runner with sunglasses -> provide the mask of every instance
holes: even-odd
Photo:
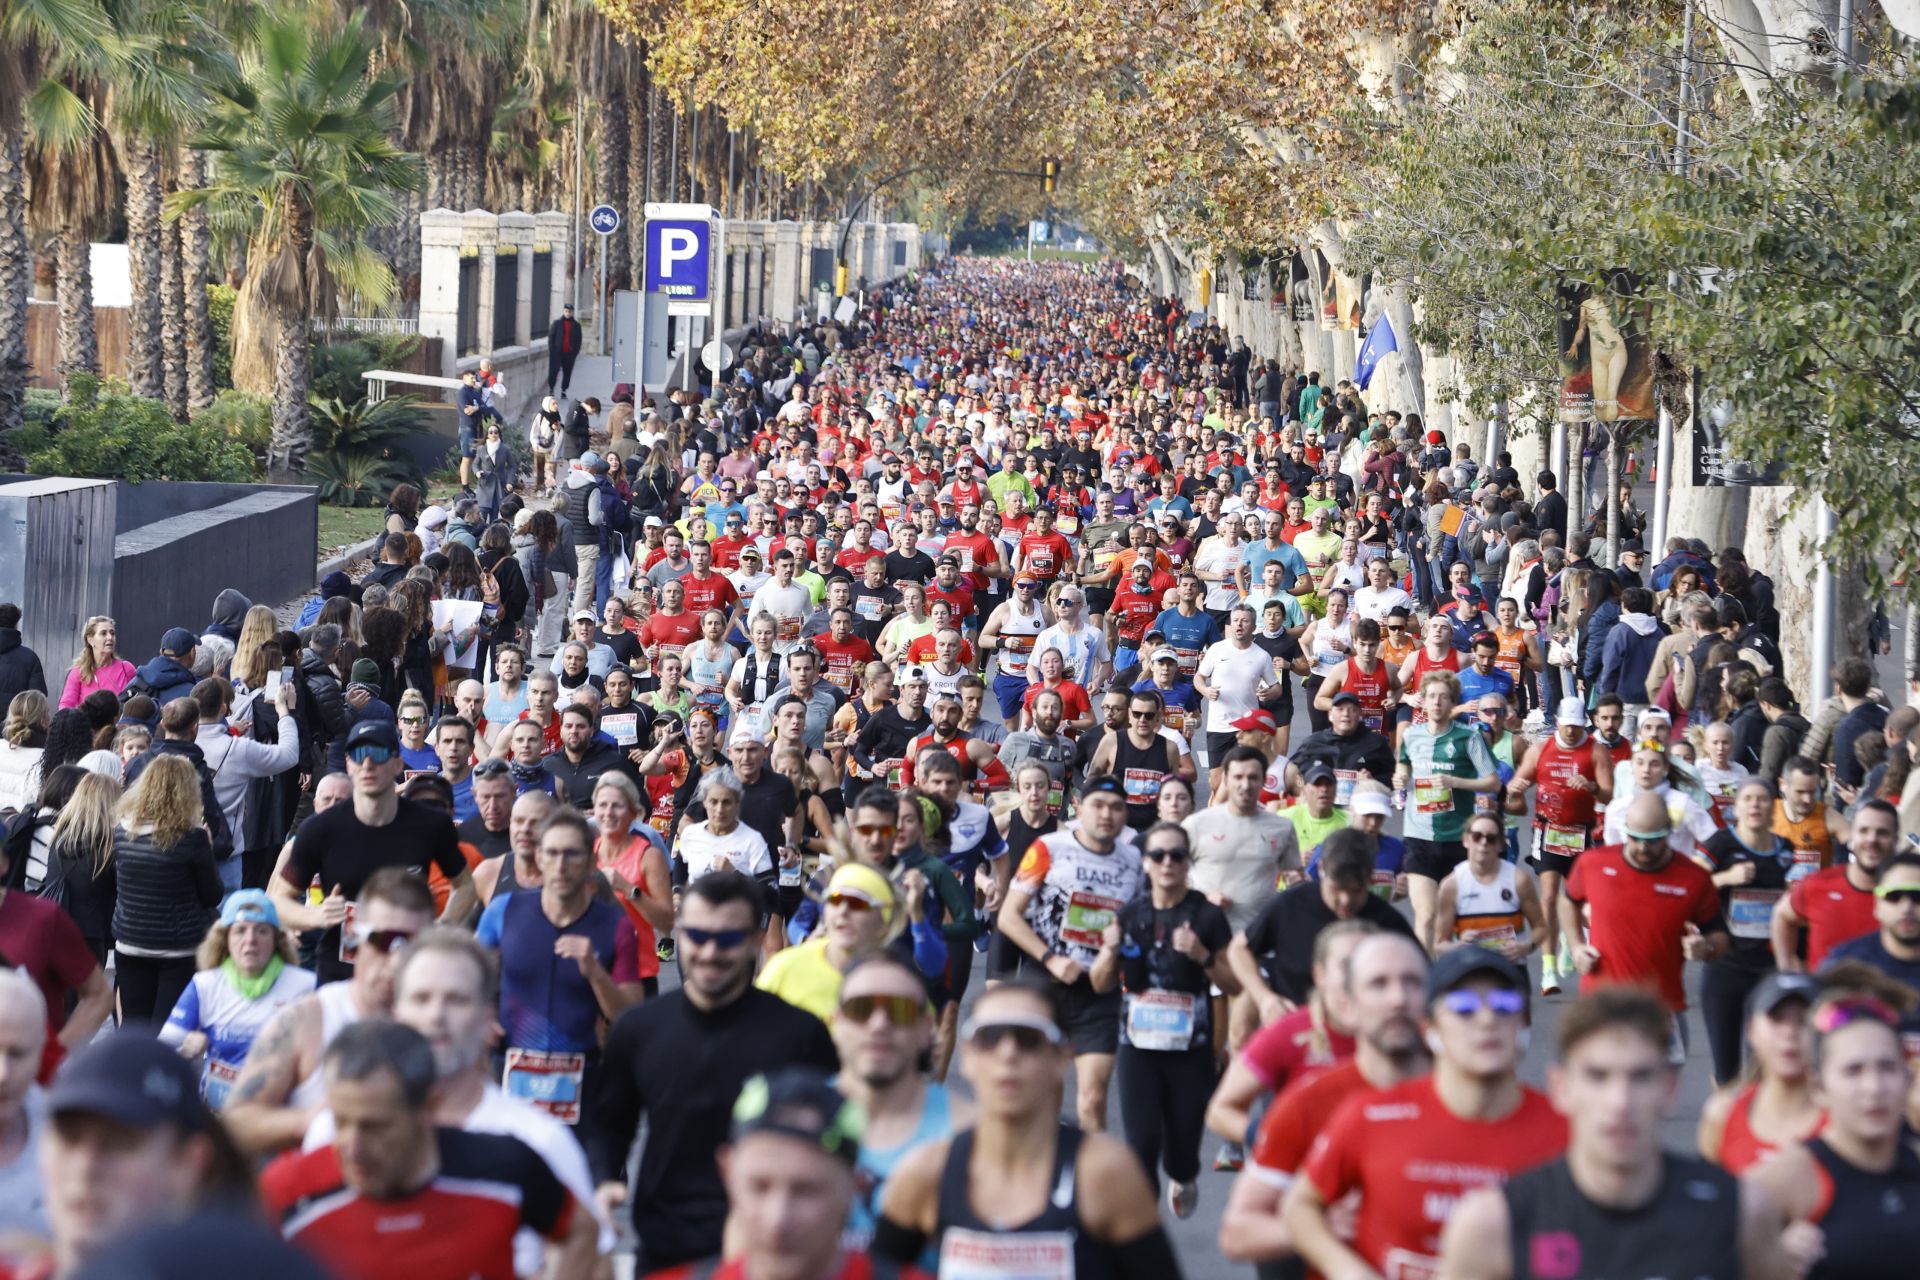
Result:
[[[734,871],[705,874],[688,885],[679,914],[676,946],[683,986],[626,1010],[608,1032],[603,1050],[604,1085],[600,1098],[600,1124],[583,1135],[598,1186],[596,1196],[609,1212],[628,1204],[639,1243],[635,1274],[705,1258],[719,1253],[728,1207],[715,1156],[728,1134],[732,1103],[748,1077],[790,1065],[810,1065],[829,1071],[837,1064],[832,1044],[822,1020],[751,984],[760,949],[761,892],[755,882]],[[631,1188],[625,1180],[629,1154],[642,1116],[648,1123],[648,1137]]]
[[[351,946],[341,927],[349,915],[347,905],[380,869],[393,867],[424,878],[430,865],[437,868],[452,888],[443,918],[465,922],[477,900],[468,864],[459,849],[454,826],[448,815],[400,796],[398,786],[404,768],[399,737],[393,725],[383,720],[361,720],[349,731],[345,748],[347,773],[353,785],[351,804],[338,804],[304,822],[295,836],[290,856],[269,890],[284,926],[297,931],[323,929],[314,968],[322,984],[352,976]],[[327,895],[322,905],[308,905],[309,888],[317,880]]]
[[[1616,1277],[1670,1276],[1717,1280],[1766,1275],[1777,1260],[1761,1209],[1762,1193],[1742,1189],[1729,1174],[1699,1158],[1665,1153],[1661,1134],[1679,1096],[1679,1070],[1666,1059],[1668,1015],[1654,994],[1628,988],[1606,988],[1583,997],[1559,1018],[1557,1064],[1549,1070],[1549,1091],[1569,1130],[1566,1155],[1499,1186],[1470,1191],[1453,1214],[1443,1236],[1442,1280],[1561,1280],[1577,1276]]]
[[[1839,944],[1828,951],[1821,972],[1846,961],[1865,965],[1920,992],[1920,854],[1905,851],[1887,859],[1872,893],[1877,930]],[[1920,1017],[1910,1014],[1903,1027],[1907,1040],[1909,1057],[1920,1057]]]
[[[1324,1276],[1424,1277],[1438,1273],[1441,1231],[1462,1195],[1557,1156],[1567,1145],[1567,1124],[1542,1093],[1520,1084],[1517,1076],[1528,1012],[1528,983],[1526,971],[1493,950],[1462,946],[1439,955],[1428,978],[1428,1044],[1435,1054],[1432,1074],[1374,1095],[1349,1098],[1329,1122],[1289,1192],[1283,1213],[1284,1225],[1301,1256]],[[1330,1208],[1356,1190],[1362,1200],[1351,1240],[1335,1230]]]
[[[1498,815],[1478,812],[1469,819],[1463,836],[1468,856],[1439,887],[1435,931],[1438,946],[1477,945],[1487,947],[1522,965],[1539,945],[1546,925],[1538,886],[1530,870],[1502,858],[1507,846],[1504,827]]]
[[[857,1188],[843,1241],[848,1250],[866,1250],[878,1223],[886,1184],[895,1167],[916,1146],[947,1138],[973,1122],[974,1106],[928,1078],[921,1065],[933,1046],[935,1024],[926,997],[924,976],[893,953],[884,951],[858,958],[843,976],[839,1004],[829,1024],[842,1069],[835,1082],[841,1093],[861,1107],[867,1120],[857,1165]],[[937,1260],[923,1257],[922,1264],[931,1268]]]
[[[1117,1067],[1123,1128],[1128,1142],[1156,1184],[1161,1166],[1169,1179],[1168,1203],[1177,1218],[1190,1218],[1198,1204],[1201,1139],[1208,1100],[1217,1076],[1209,988],[1213,986],[1231,996],[1239,990],[1226,953],[1233,934],[1224,912],[1188,883],[1190,848],[1187,833],[1176,823],[1160,822],[1142,835],[1143,869],[1148,891],[1126,903],[1107,930],[1089,977],[1095,991],[1124,991]]]
[[[1704,867],[1673,852],[1668,804],[1661,794],[1649,792],[1634,798],[1624,812],[1625,843],[1589,850],[1576,861],[1560,905],[1562,929],[1571,946],[1583,993],[1611,983],[1650,986],[1662,996],[1673,1016],[1672,1052],[1678,1062],[1687,1049],[1683,971],[1686,960],[1710,962],[1726,954],[1732,945],[1717,889]]]
[[[998,928],[1025,958],[1022,968],[1044,970],[1061,989],[1066,1011],[1063,1022],[1075,1055],[1077,1115],[1082,1128],[1095,1133],[1104,1130],[1108,1089],[1118,1045],[1121,1004],[1119,991],[1096,991],[1088,977],[1119,910],[1134,897],[1142,881],[1139,861],[1117,843],[1125,826],[1125,794],[1121,782],[1110,774],[1089,778],[1079,792],[1079,825],[1038,839],[1024,852],[998,916]]]
[[[916,1148],[896,1167],[888,1185],[873,1245],[874,1255],[907,1264],[932,1246],[944,1280],[998,1275],[1050,1280],[1179,1280],[1182,1272],[1158,1216],[1153,1191],[1132,1152],[1117,1140],[1059,1122],[1072,1048],[1061,1025],[1059,988],[1023,976],[981,994],[962,1030],[960,1069],[980,1103],[974,1128]]]
[[[324,1101],[323,1059],[329,1045],[347,1025],[387,1015],[394,1001],[394,978],[409,941],[433,922],[433,897],[424,880],[397,868],[384,868],[370,875],[353,905],[351,930],[353,960],[348,981],[326,984],[277,1013],[256,1038],[229,1095],[224,1119],[236,1142],[251,1155],[264,1156],[298,1145]]]
[[[1907,1118],[1911,1071],[1900,1028],[1903,1014],[1879,995],[1844,989],[1850,980],[1844,969],[1830,976],[1843,987],[1822,998],[1812,1011],[1813,1061],[1819,1094],[1826,1106],[1826,1123],[1818,1135],[1785,1149],[1745,1174],[1743,1185],[1760,1193],[1767,1229],[1790,1273],[1822,1280],[1900,1280],[1913,1274],[1915,1254],[1920,1251],[1920,1218],[1912,1210],[1920,1200],[1920,1159]],[[1893,987],[1893,991],[1911,1001],[1911,991]]]

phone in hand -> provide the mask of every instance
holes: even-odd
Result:
[[[264,696],[269,701],[274,701],[278,699],[281,688],[286,677],[286,668],[271,670],[267,675],[264,690]]]

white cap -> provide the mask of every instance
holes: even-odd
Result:
[[[729,745],[736,745],[744,743],[753,743],[764,746],[767,744],[767,739],[754,724],[742,723],[735,727],[729,738]]]
[[[1669,713],[1662,708],[1655,706],[1651,706],[1640,712],[1636,722],[1636,730],[1650,723],[1659,723],[1672,724],[1672,718]]]
[[[1559,701],[1556,717],[1556,724],[1585,726],[1588,722],[1588,714],[1583,700],[1577,697],[1568,696]]]
[[[1157,662],[1163,660],[1178,661],[1178,654],[1170,648],[1161,647],[1155,650],[1149,657],[1149,662]]]
[[[665,523],[662,517],[655,515],[649,515],[644,519],[643,528],[664,527]]]
[[[1379,791],[1371,790],[1356,790],[1352,795],[1349,802],[1349,813],[1351,817],[1368,816],[1389,817],[1388,797]]]

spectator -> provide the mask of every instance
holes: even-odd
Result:
[[[214,920],[214,909],[222,898],[221,874],[205,829],[202,792],[190,763],[173,755],[154,758],[122,801],[113,852],[118,890],[113,921],[122,1023],[144,1023],[169,1014],[194,975],[194,954]]]
[[[119,695],[136,678],[133,664],[118,657],[116,649],[117,627],[113,619],[103,615],[89,617],[83,629],[83,646],[68,674],[59,703],[61,709],[77,707],[82,699],[95,690],[103,688]]]
[[[40,658],[33,650],[23,644],[20,629],[22,614],[18,604],[0,602],[0,706],[10,706],[14,697],[23,691],[34,690],[46,695],[47,688]]]

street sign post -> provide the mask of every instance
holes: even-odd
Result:
[[[611,204],[599,204],[589,214],[589,225],[600,236],[599,257],[599,285],[595,308],[598,354],[605,355],[609,349],[608,296],[608,238],[620,229],[621,219],[619,211]]]
[[[644,208],[646,220],[642,244],[642,382],[649,393],[660,393],[673,385],[699,383],[702,347],[723,337],[725,329],[726,280],[725,223],[711,206],[703,204],[649,202]]]

